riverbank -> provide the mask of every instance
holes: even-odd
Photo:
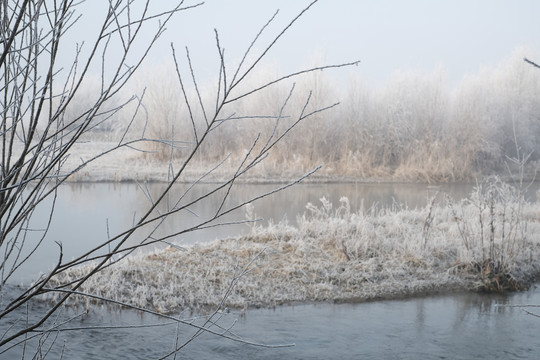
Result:
[[[225,306],[236,308],[266,307],[295,302],[357,302],[440,293],[467,291],[513,291],[527,288],[540,273],[540,204],[516,200],[503,185],[495,199],[490,191],[473,194],[469,200],[455,203],[432,204],[420,210],[397,206],[378,210],[374,209],[351,212],[346,198],[335,208],[323,198],[321,206],[308,205],[308,213],[293,227],[284,222],[264,227],[254,227],[249,235],[185,247],[181,250],[173,247],[151,253],[127,256],[88,280],[79,290],[97,296],[166,313],[187,309],[202,309],[219,306],[227,293]],[[71,269],[53,280],[49,285],[57,286],[83,276],[89,267]],[[91,302],[89,298],[74,296],[70,301],[75,304]]]
[[[171,162],[165,159],[161,159],[151,153],[145,153],[144,146],[139,149],[122,147],[89,163],[68,178],[68,182],[78,183],[91,182],[168,182],[173,177],[173,172],[181,167],[182,159],[175,159]],[[285,183],[301,178],[307,173],[315,169],[319,164],[309,166],[299,163],[278,163],[270,161],[263,161],[237,180],[238,183]],[[200,181],[210,183],[217,183],[227,181],[238,169],[241,159],[229,158],[216,168],[220,161],[205,161],[195,158],[184,170],[178,182],[189,183]],[[70,172],[81,165],[83,161],[87,161],[113,148],[115,144],[104,141],[90,141],[74,144],[71,153],[64,164],[64,173]],[[403,180],[386,176],[363,178],[339,173],[331,166],[323,166],[317,171],[302,181],[307,182],[323,183],[328,182],[362,182],[373,183],[382,181],[387,182],[399,182]]]
[[[171,162],[154,154],[151,150],[145,149],[145,142],[130,147],[121,147],[109,153],[106,153],[117,145],[113,142],[91,139],[74,145],[63,166],[63,173],[68,173],[81,166],[81,164],[101,154],[106,154],[90,162],[68,177],[68,182],[82,183],[87,182],[168,182],[183,164],[181,158],[176,158]],[[467,177],[454,178],[450,177],[433,177],[412,168],[408,171],[404,168],[381,168],[376,171],[364,169],[361,164],[353,163],[344,164],[340,162],[307,162],[303,159],[294,157],[285,161],[278,161],[270,156],[236,180],[237,183],[284,183],[297,180],[318,167],[318,170],[303,180],[303,182],[320,183],[338,182],[385,183],[448,183],[478,180],[495,174],[493,173],[472,173]],[[184,170],[178,181],[184,183],[199,181],[210,183],[217,183],[230,180],[231,175],[235,173],[242,161],[242,157],[232,156],[223,161],[224,156],[213,161],[195,157]],[[509,163],[506,167],[496,174],[507,181],[516,180],[510,169],[524,178],[520,180],[534,180],[538,167],[536,163],[529,164],[521,175],[520,169],[514,169],[515,164]]]
[[[143,142],[137,146],[131,147],[121,147],[90,162],[69,177],[67,181],[75,183],[92,182],[168,182],[176,171],[183,165],[182,159],[177,158],[170,161],[145,150]],[[298,162],[279,163],[271,159],[267,159],[251,169],[235,181],[239,183],[284,183],[294,181],[304,176],[320,165],[315,163],[308,165]],[[196,157],[190,163],[184,170],[178,181],[185,183],[200,181],[208,183],[217,183],[230,180],[231,176],[237,171],[243,159],[230,157],[222,162],[223,158],[213,161],[202,160]],[[340,172],[330,165],[322,167],[303,181],[316,183],[335,182],[359,182],[374,183],[382,181],[387,182],[411,182],[404,179],[395,177],[385,174],[375,177],[367,177],[361,178],[357,176]],[[64,164],[64,173],[68,173],[80,166],[83,161],[87,161],[101,154],[105,153],[116,145],[112,142],[92,140],[75,144],[72,149]]]

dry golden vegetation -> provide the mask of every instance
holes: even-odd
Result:
[[[325,164],[318,176],[323,178],[396,180],[434,182],[462,181],[489,174],[508,174],[508,159],[529,155],[527,172],[532,175],[536,170],[540,156],[538,139],[540,135],[540,72],[522,60],[533,51],[519,49],[495,68],[485,69],[465,78],[451,90],[441,69],[429,73],[402,72],[394,74],[384,86],[370,87],[352,73],[347,83],[337,84],[323,72],[311,73],[301,86],[312,91],[310,107],[315,108],[338,99],[342,102],[338,110],[317,114],[305,122],[301,122],[250,175],[261,180],[274,180],[284,176],[292,178],[320,164]],[[214,129],[192,165],[207,169],[230,154],[221,170],[233,169],[252,144],[252,139],[259,133],[281,135],[302,110],[307,91],[295,91],[292,97],[284,103],[292,84],[281,83],[223,110],[221,122],[228,124]],[[137,83],[148,85],[143,100],[145,111],[139,111],[137,119],[113,117],[102,123],[95,133],[97,138],[110,136],[112,132],[122,132],[126,123],[134,121],[139,125],[131,136],[143,135],[149,139],[160,139],[178,146],[174,150],[163,144],[152,142],[132,159],[134,166],[150,166],[183,157],[188,151],[192,140],[190,118],[177,80],[170,74],[175,72],[166,65],[152,71],[150,76],[140,76]],[[270,67],[262,79],[250,79],[249,87],[278,77],[279,70]],[[212,86],[200,86],[201,101],[207,104],[215,102],[209,95],[216,91]],[[197,94],[186,95],[197,99]]]

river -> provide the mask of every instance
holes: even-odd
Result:
[[[227,359],[325,359],[329,358],[352,359],[364,358],[391,359],[511,359],[536,358],[540,345],[540,319],[525,313],[522,308],[509,306],[521,304],[540,304],[540,290],[536,286],[529,291],[506,295],[458,294],[356,304],[297,304],[268,309],[254,309],[241,312],[234,310],[224,316],[220,323],[226,327],[235,322],[233,330],[247,339],[267,344],[295,344],[284,348],[264,348],[242,344],[207,334],[202,335],[181,351],[181,358],[192,359],[210,358]],[[46,245],[35,261],[20,271],[14,279],[14,284],[27,282],[54,264],[57,254],[53,241],[62,241],[66,257],[88,248],[132,223],[134,217],[149,203],[136,184],[99,184],[70,184],[62,187],[56,206],[56,216],[49,233],[50,243]],[[66,359],[125,358],[134,359],[158,358],[173,348],[178,334],[180,343],[193,334],[194,330],[188,326],[177,327],[161,319],[127,310],[116,310],[94,307],[86,317],[72,321],[71,326],[97,327],[92,330],[75,330],[58,333],[56,344],[47,358],[58,359],[62,351]],[[435,187],[418,184],[305,184],[272,195],[255,204],[255,213],[265,220],[261,222],[286,220],[294,224],[298,215],[303,213],[307,202],[317,203],[322,195],[336,204],[341,196],[348,196],[353,208],[388,205],[402,203],[409,207],[424,206],[431,196],[448,194],[457,199],[467,196],[472,188],[469,184],[444,185]],[[249,231],[249,227],[244,224],[225,227],[216,227],[173,240],[180,244],[238,235]],[[234,197],[243,200],[256,193],[271,191],[275,185],[242,185]],[[171,226],[184,226],[197,219],[185,215],[166,222],[164,232]],[[201,218],[215,210],[216,203],[207,203],[192,210]],[[31,306],[31,317],[46,310],[45,304],[36,303]],[[7,359],[20,357],[20,347],[0,356]],[[228,220],[243,219],[244,213],[232,214]],[[0,328],[4,330],[13,319],[7,318]],[[63,316],[70,317],[74,310],[70,308]],[[158,191],[162,185],[154,184],[152,191]],[[155,327],[133,328],[154,323]],[[108,328],[129,325],[124,328]],[[208,190],[202,185],[200,191]]]

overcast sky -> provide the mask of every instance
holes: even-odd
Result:
[[[519,46],[526,46],[537,52],[540,48],[540,0],[460,0],[448,1],[426,0],[379,0],[375,1],[353,0],[320,0],[291,30],[270,55],[271,61],[278,63],[286,72],[311,64],[314,58],[321,58],[328,63],[345,62],[358,59],[363,61],[356,71],[371,82],[381,83],[398,69],[430,71],[439,65],[444,68],[451,83],[459,81],[465,74],[476,72],[480,67],[495,65],[510,54]],[[169,26],[166,43],[171,40],[180,48],[187,44],[198,59],[216,55],[212,29],[217,28],[220,33],[222,44],[229,58],[239,57],[263,24],[276,10],[280,9],[275,25],[270,29],[273,34],[297,14],[309,1],[274,0],[270,1],[238,0],[206,0],[202,7],[183,13]],[[167,49],[153,53],[154,57],[167,56]]]
[[[449,1],[427,0],[320,0],[290,30],[269,55],[268,60],[285,71],[295,71],[312,64],[317,59],[317,63],[337,63],[361,60],[361,64],[353,70],[362,78],[374,84],[381,84],[398,70],[417,70],[430,72],[439,66],[444,69],[450,84],[455,84],[466,74],[474,73],[484,66],[494,66],[520,46],[531,48],[531,59],[540,52],[540,0],[457,0]],[[178,52],[188,45],[199,75],[213,77],[216,73],[217,52],[215,47],[214,28],[219,30],[222,45],[231,64],[241,56],[263,24],[279,9],[280,13],[268,32],[269,37],[275,34],[311,2],[302,0],[206,0],[203,6],[180,13],[168,27],[168,31],[151,54],[150,62],[157,63],[170,57],[170,42],[174,42]],[[86,6],[96,7],[107,2],[88,1]],[[263,48],[268,41],[267,36],[258,48]],[[170,1],[160,2],[158,6],[171,5]],[[195,4],[199,0],[189,0],[185,4]],[[76,32],[75,37],[83,35]]]

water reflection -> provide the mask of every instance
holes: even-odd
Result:
[[[223,359],[329,359],[525,359],[537,359],[538,334],[540,330],[540,320],[525,313],[518,308],[504,305],[540,303],[540,289],[535,288],[529,291],[502,296],[475,294],[461,294],[355,304],[309,304],[252,310],[242,313],[233,311],[226,315],[221,325],[228,327],[235,322],[232,331],[249,340],[271,344],[295,343],[293,348],[266,349],[245,345],[205,334],[189,345],[181,354],[182,359],[216,358]],[[67,344],[63,358],[76,359],[113,358],[147,359],[160,357],[172,349],[176,340],[176,326],[154,317],[129,311],[111,311],[94,307],[89,317],[73,322],[69,326],[106,326],[156,324],[162,326],[149,328],[100,329],[59,333],[58,344]],[[189,339],[194,330],[188,327],[179,327],[179,342]],[[62,350],[58,347],[50,355],[53,359]],[[12,350],[6,358],[17,353]],[[37,304],[35,311],[42,305]]]

